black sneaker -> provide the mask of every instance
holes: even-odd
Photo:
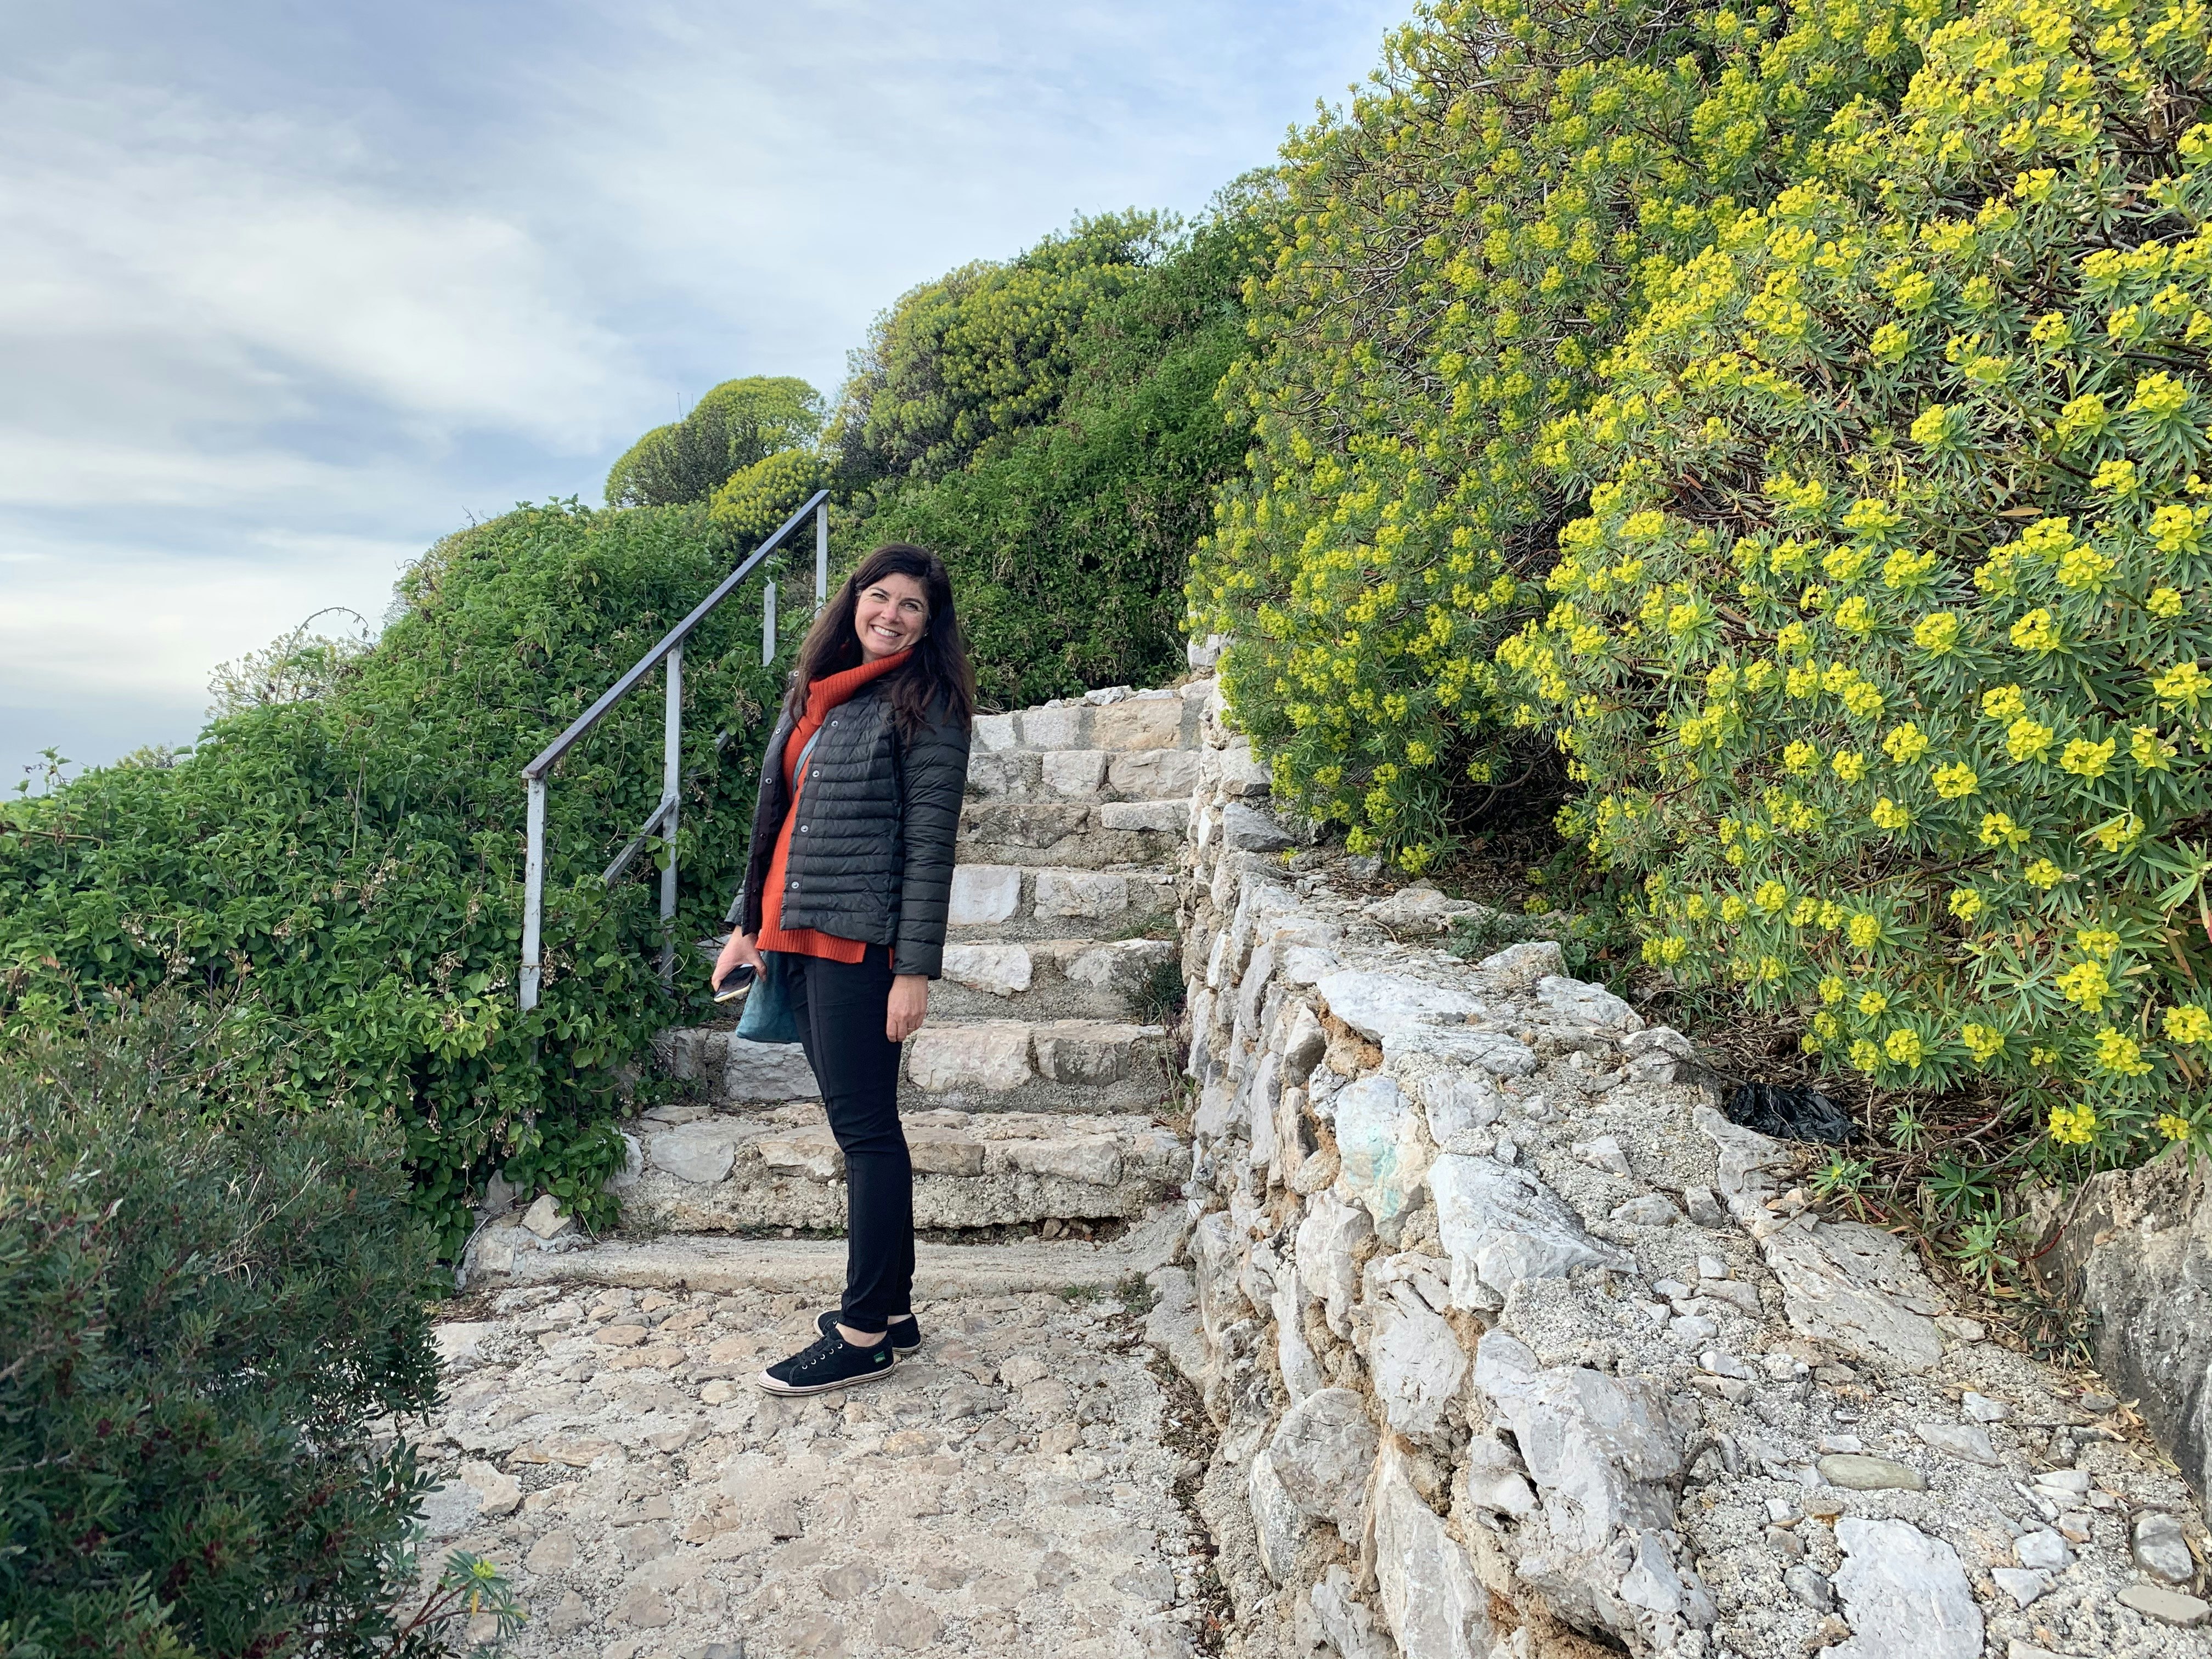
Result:
[[[895,1359],[918,1350],[921,1340],[918,1321],[909,1314],[902,1319],[893,1319],[888,1322],[886,1340],[894,1351]],[[830,1310],[817,1317],[817,1328],[820,1334],[827,1336],[836,1334],[842,1310]]]
[[[832,1332],[798,1354],[767,1368],[756,1381],[759,1389],[778,1395],[803,1395],[825,1392],[875,1380],[890,1373],[896,1363],[890,1340],[868,1347],[854,1346]]]

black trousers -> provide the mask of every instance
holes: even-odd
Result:
[[[805,1052],[823,1092],[830,1127],[845,1158],[848,1200],[848,1267],[841,1321],[863,1333],[885,1331],[890,1315],[910,1312],[914,1260],[912,1164],[896,1108],[902,1048],[884,1034],[892,977],[888,949],[870,945],[862,963],[848,964],[803,955],[787,957],[793,1009]]]

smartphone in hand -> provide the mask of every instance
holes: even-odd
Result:
[[[756,977],[756,970],[751,965],[741,963],[732,969],[727,975],[714,986],[714,1000],[719,1004],[732,1002],[742,999],[750,989]]]

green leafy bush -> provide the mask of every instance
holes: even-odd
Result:
[[[1893,113],[1864,104],[1840,114],[1806,182],[1729,225],[1717,246],[1681,269],[1606,371],[1606,395],[1547,434],[1548,457],[1590,489],[1591,515],[1566,527],[1548,616],[1498,652],[1515,676],[1519,718],[1555,733],[1588,788],[1565,825],[1647,892],[1645,956],[1693,982],[1718,975],[1759,1005],[1817,1006],[1808,1043],[1889,1085],[1934,1091],[1982,1076],[2002,1080],[2048,1133],[2043,1149],[2117,1161],[2172,1139],[2205,1139],[2212,1033],[2212,896],[2205,890],[2211,573],[2212,131],[2205,114],[2207,14],[2196,0],[1991,0],[1929,38],[1924,66]]]
[[[750,548],[772,534],[808,497],[822,488],[830,477],[828,464],[812,450],[792,449],[773,453],[735,472],[713,493],[709,515],[738,547]]]
[[[411,1212],[398,1133],[360,1111],[286,1112],[239,1091],[222,1024],[172,1000],[162,1006],[21,1041],[0,1073],[0,1650],[21,1656],[364,1655],[390,1651],[392,1601],[407,1590],[402,1537],[428,1484],[404,1443],[375,1444],[372,1421],[434,1404],[438,1370],[427,1326],[433,1237]]]
[[[659,797],[663,712],[657,682],[625,702],[556,769],[549,793],[544,1001],[529,1014],[514,1006],[524,852],[521,767],[726,574],[732,555],[701,507],[589,511],[569,505],[524,508],[442,541],[404,580],[404,613],[317,695],[216,720],[188,759],[94,772],[51,795],[0,809],[0,1045],[65,1021],[101,987],[136,994],[173,985],[219,1001],[235,1039],[230,1081],[257,1100],[347,1104],[398,1121],[424,1206],[448,1249],[466,1235],[469,1199],[496,1169],[524,1188],[548,1190],[593,1224],[612,1216],[600,1188],[622,1150],[609,1125],[655,1030],[681,1019],[701,981],[685,975],[672,1001],[654,972],[659,933],[651,858],[611,892],[599,872]],[[714,932],[743,866],[748,806],[776,679],[757,665],[757,610],[739,599],[704,623],[687,650],[680,940]]]
[[[1163,216],[1133,211],[1084,219],[1006,263],[975,262],[912,290],[876,319],[865,346],[852,355],[852,371],[832,421],[829,444],[838,454],[844,490],[849,495],[888,480],[939,477],[961,465],[994,437],[1051,419],[1075,363],[1071,343],[1091,307],[1124,290],[1158,258],[1170,228]]]
[[[1049,421],[1000,436],[958,470],[878,489],[866,516],[839,526],[840,550],[854,554],[887,539],[911,540],[937,550],[951,568],[986,701],[1010,708],[1112,683],[1146,683],[1182,669],[1180,588],[1190,547],[1210,523],[1213,489],[1242,465],[1244,432],[1224,422],[1213,398],[1218,382],[1244,349],[1239,288],[1257,263],[1264,198],[1249,192],[1225,199],[1218,212],[1089,312],[1066,347],[1067,386]]]
[[[1219,523],[1194,560],[1188,590],[1192,628],[1232,635],[1223,684],[1241,724],[1275,766],[1278,796],[1346,827],[1353,850],[1391,850],[1407,870],[1424,869],[1526,757],[1508,753],[1494,690],[1492,650],[1537,605],[1559,526],[1580,509],[1576,489],[1538,465],[1533,450],[1543,425],[1594,394],[1593,366],[1620,339],[1649,295],[1750,204],[1767,200],[1818,153],[1829,115],[1860,97],[1901,87],[1941,0],[1878,0],[1699,13],[1664,3],[1589,7],[1564,0],[1435,0],[1387,43],[1382,67],[1349,112],[1295,135],[1284,153],[1288,206],[1278,222],[1270,271],[1250,289],[1255,352],[1224,393],[1255,423],[1250,477],[1223,495]]]
[[[683,420],[649,430],[614,464],[605,482],[605,498],[608,506],[681,506],[706,501],[731,477],[769,456],[811,445],[823,430],[824,414],[821,396],[807,382],[795,378],[753,376],[726,381],[708,391]]]

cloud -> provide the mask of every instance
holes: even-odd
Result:
[[[1195,210],[1216,185],[1272,156],[1285,128],[1364,70],[1404,0],[1144,0],[1039,7],[1023,0],[739,2],[416,0],[302,9],[257,0],[207,11],[121,0],[115,6],[27,14],[0,91],[0,774],[61,734],[81,761],[191,736],[210,670],[331,603],[379,615],[396,568],[447,530],[526,499],[597,495],[606,466],[633,437],[735,374],[801,374],[829,392],[873,315],[908,288],[971,258],[1006,257],[1082,212],[1137,206]]]

